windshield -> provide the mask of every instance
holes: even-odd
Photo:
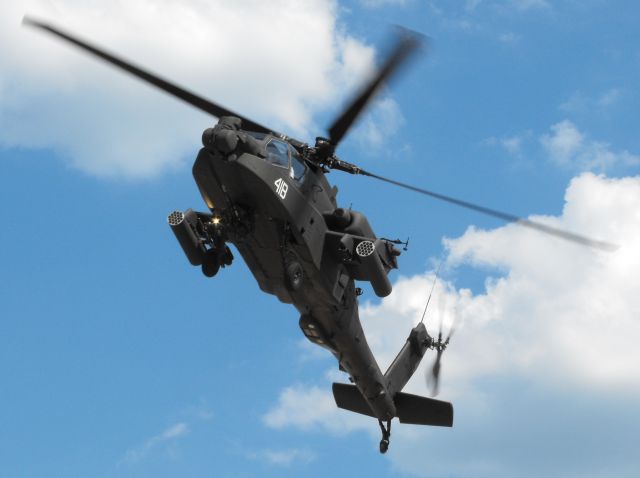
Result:
[[[274,139],[273,139],[266,145],[266,160],[271,163],[278,166],[286,168],[290,167],[289,166],[289,147],[288,143],[284,142]]]
[[[295,149],[291,147],[292,167],[292,176],[297,183],[301,184],[306,174],[307,168],[303,160]]]

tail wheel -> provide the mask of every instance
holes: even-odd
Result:
[[[389,440],[387,439],[383,439],[380,441],[379,448],[380,453],[384,454],[387,452],[389,445]]]
[[[388,449],[390,441],[391,429],[391,420],[386,420],[386,428],[382,420],[378,420],[379,424],[382,434],[382,438],[379,445],[379,449],[380,453],[385,454]]]
[[[220,260],[219,255],[216,249],[209,249],[204,255],[202,265],[202,271],[204,275],[210,278],[216,275],[220,268]]]
[[[287,282],[289,287],[294,291],[299,290],[302,284],[304,278],[304,274],[303,269],[300,263],[294,260],[285,267],[285,273]]]

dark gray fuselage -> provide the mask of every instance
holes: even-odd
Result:
[[[257,148],[254,141],[252,152],[241,147],[224,153],[212,148],[201,148],[192,171],[201,193],[212,214],[230,216],[229,211],[237,209],[238,224],[232,224],[226,232],[226,240],[236,246],[263,291],[275,295],[283,302],[293,304],[301,314],[300,325],[306,336],[313,342],[330,350],[338,359],[341,369],[347,372],[380,420],[389,420],[396,415],[393,397],[389,396],[383,375],[368,345],[360,323],[353,268],[349,268],[339,250],[339,240],[346,232],[376,240],[364,216],[354,212],[356,226],[336,226],[330,218],[338,208],[336,200],[337,188],[331,187],[320,168],[307,164],[303,177],[297,181],[291,165],[284,166],[269,162],[259,150],[267,143],[279,139],[266,136]],[[294,262],[302,268],[301,281],[292,281],[289,270]]]

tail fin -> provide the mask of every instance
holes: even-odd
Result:
[[[424,323],[420,322],[417,326],[413,328],[405,344],[387,370],[384,375],[386,383],[387,391],[392,397],[401,391],[414,373],[421,361],[432,340],[426,330]]]
[[[449,427],[453,426],[453,408],[451,403],[410,394],[398,392],[393,399],[396,406],[398,419],[402,423]],[[338,407],[354,412],[377,418],[358,389],[354,385],[334,383],[333,388],[334,398]]]

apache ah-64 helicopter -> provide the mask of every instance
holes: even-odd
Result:
[[[340,369],[348,374],[352,384],[333,383],[333,394],[338,407],[378,419],[382,434],[380,452],[387,452],[392,419],[397,417],[401,423],[452,427],[454,410],[451,403],[401,392],[428,349],[437,351],[432,373],[437,388],[442,353],[449,343],[440,333],[437,339],[429,335],[422,321],[412,329],[406,342],[385,373],[381,371],[367,343],[358,315],[358,297],[361,293],[354,281],[369,281],[377,297],[385,297],[393,291],[387,273],[397,267],[400,240],[377,238],[364,213],[337,206],[337,189],[329,184],[325,176],[331,169],[368,176],[467,208],[585,245],[602,249],[613,249],[612,245],[376,175],[338,158],[335,154],[336,147],[383,82],[389,79],[423,43],[420,35],[402,29],[382,66],[330,126],[328,138],[318,137],[313,147],[274,131],[182,88],[46,23],[25,17],[24,23],[46,31],[219,119],[214,127],[205,130],[202,136],[203,147],[198,154],[193,167],[194,178],[209,211],[205,213],[191,210],[171,212],[167,220],[190,263],[201,268],[206,277],[214,277],[221,267],[231,266],[233,255],[226,243],[233,244],[242,256],[263,291],[276,296],[280,301],[294,305],[300,314],[299,326],[308,340],[329,350],[338,360]]]

